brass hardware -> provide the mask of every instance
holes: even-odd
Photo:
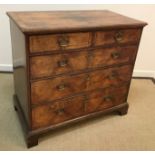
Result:
[[[88,56],[89,59],[93,59],[94,55],[93,53],[89,53]]]
[[[59,115],[62,115],[64,113],[64,109],[62,108],[63,109],[59,109],[55,112]]]
[[[86,81],[90,81],[90,76],[88,75],[87,74]]]
[[[68,46],[69,42],[69,40],[68,36],[64,35],[60,36],[60,38],[58,39],[58,43],[60,47],[64,48]]]
[[[65,112],[64,107],[65,109],[64,104],[63,102],[63,106],[61,105],[59,104],[61,103],[57,103],[55,108],[54,112],[59,115],[63,114]]]
[[[56,105],[55,104],[51,104],[49,107],[53,110],[56,109]]]
[[[116,31],[115,38],[117,42],[121,42],[123,39],[123,32],[122,31],[118,31],[117,33]]]
[[[114,59],[118,59],[120,56],[120,52],[113,52],[112,54],[111,52],[111,57]]]
[[[108,77],[110,80],[114,80],[113,79],[117,78],[118,74],[116,72],[112,72]]]
[[[57,87],[59,91],[63,91],[66,87],[66,85],[64,84],[62,84]]]
[[[68,64],[68,60],[60,60],[62,61],[58,61],[58,66],[60,67],[64,67]]]
[[[109,95],[109,96],[104,97],[103,99],[105,102],[109,102],[113,100],[113,97]]]

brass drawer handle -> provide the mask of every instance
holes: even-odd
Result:
[[[94,54],[93,53],[89,53],[88,55],[88,59],[93,59],[94,58]]]
[[[68,46],[69,44],[69,37],[67,36],[63,35],[58,39],[58,43],[60,47],[64,48]]]
[[[114,59],[118,59],[120,56],[120,52],[113,52],[112,54],[111,52],[111,57]]]
[[[62,61],[58,61],[58,65],[59,67],[63,67],[67,66],[68,62],[68,60],[60,60]]]
[[[50,108],[53,112],[59,115],[63,114],[64,112],[64,108],[56,107],[52,105],[51,104]]]
[[[61,85],[57,86],[57,88],[60,92],[61,91],[65,90],[66,86],[65,84],[59,84]]]
[[[111,80],[116,79],[118,77],[118,73],[114,72],[113,72],[107,77]]]
[[[115,40],[118,42],[121,42],[123,39],[123,32],[121,31],[117,31],[119,32],[116,32],[115,36]]]
[[[90,76],[88,74],[86,77],[86,81],[90,81]]]
[[[106,102],[111,102],[113,100],[113,96],[109,95],[110,96],[106,96],[102,99]]]
[[[63,108],[59,109],[55,111],[57,113],[55,114],[61,115],[65,112]]]

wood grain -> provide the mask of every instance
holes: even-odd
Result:
[[[89,113],[102,110],[113,107],[114,106],[116,106],[125,102],[126,100],[127,93],[128,89],[128,86],[124,85],[125,86],[117,87],[113,87],[89,93],[87,96],[87,99],[88,97],[86,104],[85,102],[86,106],[85,111],[87,113]]]
[[[116,67],[108,69],[100,70],[88,73],[86,75],[86,73],[70,76],[72,75],[67,75],[50,79],[46,80],[42,80],[34,82],[31,83],[31,98],[32,104],[35,104],[48,103],[54,100],[69,96],[79,92],[91,90],[99,88],[105,88],[111,86],[117,86],[122,85],[130,80],[132,72],[132,66],[130,65],[120,67]]]
[[[40,106],[33,108],[32,113],[33,129],[35,129],[48,126],[57,124],[79,116],[85,115],[88,113],[105,110],[105,109],[110,108],[116,106],[125,102],[127,93],[128,87],[129,86],[125,85],[124,86],[116,88],[114,87],[88,93],[84,95],[80,95],[69,99],[58,101],[48,105],[44,104]],[[107,96],[108,97],[110,96],[113,98],[110,100],[106,100]]]
[[[27,146],[31,147],[38,144],[38,137],[42,134],[74,122],[110,112],[117,111],[122,115],[126,114],[128,110],[127,98],[138,47],[143,28],[147,23],[126,17],[110,11],[104,10],[90,11],[73,11],[19,12],[11,12],[7,13],[11,20],[11,30],[13,55],[14,77],[15,85],[14,106],[20,117],[22,124],[25,128]]]
[[[113,44],[115,43],[120,44],[130,42],[137,42],[137,44],[140,38],[141,33],[141,29],[127,29],[123,30],[119,29],[121,30],[105,31],[99,31],[95,33],[95,45],[102,45]]]
[[[102,48],[92,50],[88,50],[76,52],[70,52],[62,53],[51,55],[47,55],[35,56],[30,58],[30,67],[31,79],[35,79],[39,78],[48,77],[65,73],[71,73],[79,71],[84,71],[88,69],[94,69],[98,67],[103,67],[120,64],[131,63],[135,60],[136,55],[137,51],[137,46],[127,46],[123,47]]]
[[[97,29],[103,29],[124,28],[141,27],[146,25],[147,23],[127,17],[107,10],[86,10],[84,11],[48,11],[28,12],[9,12],[7,13],[10,18],[15,21],[17,25],[18,25],[22,32],[29,34],[46,33],[71,32],[69,31],[85,31]]]
[[[32,128],[35,129],[41,127],[45,127],[49,125],[53,125],[58,123],[63,122],[67,120],[72,119],[81,115],[84,114],[83,108],[83,104],[84,100],[83,96],[77,96],[77,97],[67,100],[63,100],[56,102],[53,103],[49,105],[43,104],[45,105],[39,106],[37,107],[32,110],[32,120],[33,124]]]
[[[76,71],[86,69],[88,66],[88,51],[80,51],[78,52],[66,53],[62,53],[51,55],[44,55],[32,57],[31,56],[30,61],[31,66],[30,68],[31,78],[33,79],[38,78],[45,77],[62,74],[65,73],[75,72]]]
[[[132,63],[135,59],[137,51],[137,46],[125,46],[119,47],[121,46],[116,46],[114,47],[104,48],[94,49],[90,55],[89,64],[89,68],[102,67],[104,67],[114,65],[114,66],[117,65],[124,63]]]
[[[89,47],[91,44],[91,33],[87,32],[83,33],[72,33],[62,34],[48,35],[44,35],[30,36],[30,52],[32,53],[48,51],[59,50],[76,49],[80,48]]]

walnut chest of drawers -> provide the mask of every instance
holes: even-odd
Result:
[[[104,11],[65,11],[31,12],[9,12],[7,13],[10,18],[13,60],[15,91],[14,100],[14,106],[18,113],[25,131],[27,146],[30,147],[38,144],[38,137],[47,132],[53,130],[71,123],[101,115],[109,112],[116,111],[122,115],[127,113],[128,107],[127,98],[134,65],[141,36],[142,30],[147,23],[133,19],[106,10]]]

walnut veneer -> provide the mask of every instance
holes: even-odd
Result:
[[[47,132],[72,123],[99,115],[111,112],[116,111],[123,115],[127,113],[128,107],[127,98],[133,70],[138,48],[143,28],[147,23],[123,16],[106,10],[99,11],[58,11],[36,12],[9,12],[7,13],[10,18],[12,46],[13,56],[14,78],[15,87],[14,104],[25,130],[27,146],[30,147],[38,144],[38,140],[39,136]]]

